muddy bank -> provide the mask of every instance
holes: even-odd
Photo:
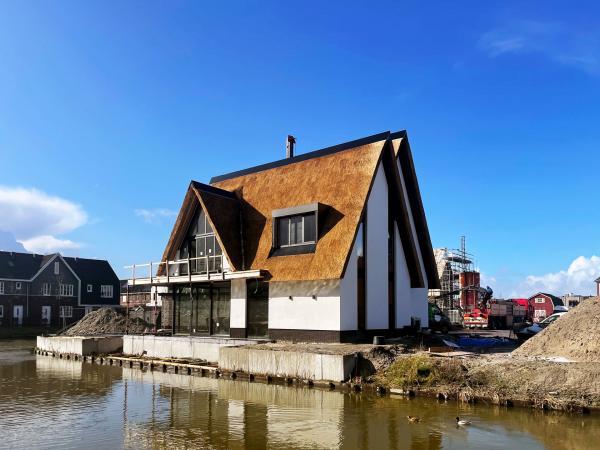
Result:
[[[393,364],[371,376],[370,381],[390,389],[397,389],[418,395],[436,396],[442,399],[454,399],[465,402],[486,402],[491,404],[526,406],[541,409],[586,412],[592,410],[600,410],[600,363],[592,362],[561,362],[510,355],[493,355],[465,357],[449,357],[431,356],[425,353],[400,356]]]

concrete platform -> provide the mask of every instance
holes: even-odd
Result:
[[[239,371],[251,374],[257,374],[317,381],[328,381],[341,382],[350,379],[356,363],[355,355],[342,355],[286,351],[280,351],[239,347],[224,347],[220,349],[219,366],[221,370],[235,372]]]
[[[37,336],[36,348],[42,351],[60,354],[86,356],[112,353],[121,351],[123,344],[123,336]]]
[[[224,347],[248,345],[267,342],[268,341],[212,337],[184,336],[164,336],[142,335],[127,335],[123,337],[123,352],[125,355],[138,356],[143,356],[151,358],[176,359],[182,359],[206,361],[212,363],[219,363],[219,350]]]

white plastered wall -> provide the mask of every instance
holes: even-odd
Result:
[[[366,329],[388,329],[388,187],[382,163],[379,164],[367,204],[366,239]]]
[[[275,281],[269,283],[269,329],[331,330],[340,331],[340,280],[314,280],[312,281]]]
[[[246,279],[233,279],[231,282],[231,300],[230,323],[230,328],[246,328],[246,316],[247,318],[246,308],[247,290]]]
[[[341,330],[356,330],[358,326],[357,313],[357,291],[358,287],[357,248],[357,239],[352,250],[344,276],[340,283],[340,294],[341,298],[340,309],[340,320]]]
[[[425,288],[410,288],[410,278],[407,279],[406,285],[402,286],[399,279],[404,276],[403,270],[408,277],[408,270],[399,234],[396,233],[395,245],[396,255],[396,326],[400,327],[411,324],[411,316],[420,318],[422,327],[428,327],[428,282],[423,259],[420,248],[412,211],[408,198],[405,181],[399,160],[397,162],[404,197],[406,201],[405,207],[408,211],[411,231],[414,240],[421,271],[424,279]],[[406,305],[404,302],[407,297],[410,299]]]

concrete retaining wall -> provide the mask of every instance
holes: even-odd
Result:
[[[139,356],[143,355],[149,357],[162,358],[190,359],[207,361],[213,363],[219,363],[219,351],[221,347],[257,344],[256,340],[249,340],[213,337],[175,336],[131,335],[127,335],[123,337],[123,353],[127,355]]]
[[[339,382],[349,379],[355,366],[355,359],[353,355],[334,355],[286,351],[260,350],[238,347],[225,347],[220,349],[219,364],[220,369],[231,371],[239,371],[248,373],[305,379],[320,381],[334,381]]]
[[[62,354],[70,354],[84,356],[98,354],[106,354],[120,351],[123,346],[123,340],[122,336],[79,337],[77,336],[49,336],[51,337],[38,336],[36,345],[38,349],[45,351]]]

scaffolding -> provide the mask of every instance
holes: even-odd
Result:
[[[461,293],[464,288],[461,284],[460,275],[469,272],[474,272],[474,256],[466,251],[466,241],[465,236],[461,236],[461,242],[460,249],[437,248],[434,251],[441,289],[437,290],[429,290],[429,300],[434,302],[444,311],[452,310],[460,307],[460,299]]]

